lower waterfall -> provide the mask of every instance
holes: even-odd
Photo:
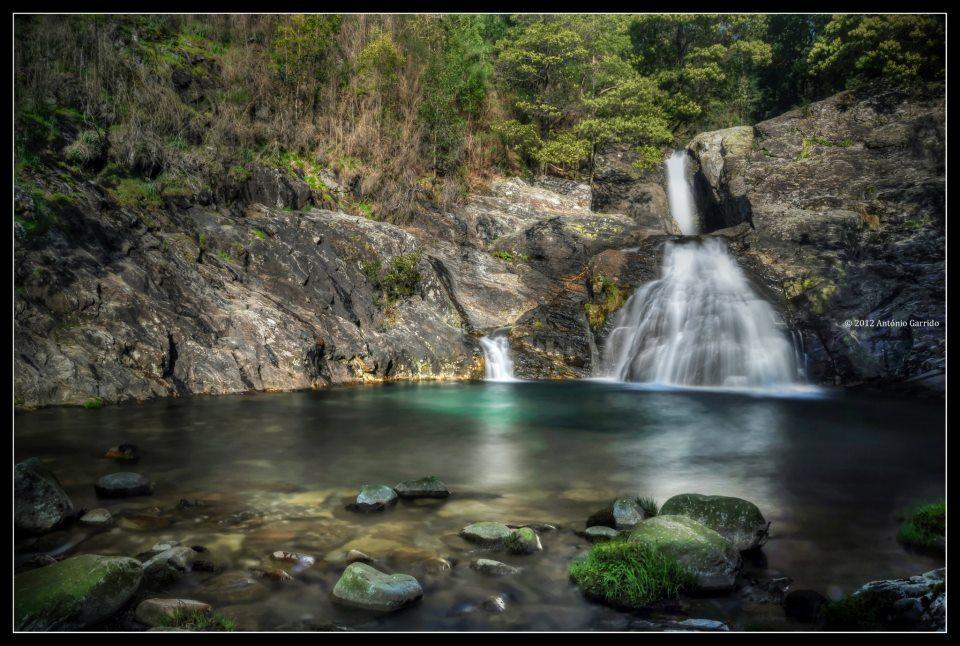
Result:
[[[502,382],[519,381],[514,376],[514,365],[511,357],[509,340],[507,334],[494,332],[487,336],[482,337],[479,341],[484,356],[485,372],[485,381],[498,381]]]

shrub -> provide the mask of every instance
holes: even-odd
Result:
[[[674,558],[649,545],[619,541],[595,544],[585,558],[576,560],[569,566],[570,577],[580,586],[586,595],[617,607],[640,608],[647,607],[659,601],[674,598],[694,583],[693,575]]]
[[[901,523],[898,533],[898,540],[905,545],[922,550],[932,550],[939,551],[944,549],[945,523],[945,503],[941,501],[919,506],[901,518]]]
[[[104,141],[100,134],[95,130],[90,129],[80,132],[74,141],[65,148],[64,153],[68,161],[82,166],[97,162],[102,158],[104,151]]]
[[[102,408],[104,402],[103,402],[102,398],[94,397],[83,402],[82,407],[89,410]]]
[[[383,300],[387,304],[413,296],[418,289],[421,279],[418,267],[421,257],[421,252],[406,254],[401,254],[394,257],[384,266],[378,257],[361,263],[361,270],[372,284],[375,290],[379,290],[382,294]]]

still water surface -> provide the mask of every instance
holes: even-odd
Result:
[[[205,545],[219,568],[239,573],[282,548],[316,556],[317,564],[286,584],[271,584],[254,599],[234,598],[218,588],[217,573],[193,573],[167,593],[207,599],[240,621],[240,628],[293,629],[333,622],[367,628],[467,629],[472,628],[580,629],[622,627],[620,614],[585,601],[566,577],[567,562],[589,545],[574,533],[589,515],[621,493],[650,496],[659,502],[683,492],[739,496],[755,502],[772,523],[770,539],[753,567],[792,577],[795,587],[810,587],[836,597],[870,580],[917,574],[942,565],[942,559],[908,553],[895,541],[897,511],[918,502],[943,498],[945,473],[943,405],[839,394],[818,398],[768,398],[716,392],[643,390],[623,384],[586,381],[557,383],[403,384],[330,389],[325,391],[164,400],[92,410],[58,408],[17,415],[15,433],[16,460],[38,455],[49,463],[79,507],[107,506],[121,522],[106,533],[76,528],[18,547],[19,558],[41,550],[134,555],[164,538]],[[328,595],[342,568],[343,554],[354,547],[378,559],[382,568],[415,575],[426,593],[418,605],[384,618],[334,607]],[[516,578],[486,578],[467,567],[480,553],[456,535],[461,527],[478,520],[556,524],[560,530],[541,534],[545,551],[534,556],[492,556],[525,568]],[[391,483],[430,474],[440,476],[454,493],[445,501],[404,502],[380,514],[361,515],[343,509],[362,483]],[[722,619],[740,628],[793,628],[778,611],[729,598],[690,600],[690,614]],[[98,502],[92,487],[97,477],[120,470],[137,470],[156,482],[153,497]],[[101,457],[108,447],[124,442],[136,443],[144,457],[131,468]],[[490,594],[505,593],[509,610],[495,617],[473,607]],[[451,572],[430,574],[429,558],[440,555],[456,562]],[[201,501],[200,507],[178,508],[179,500]]]

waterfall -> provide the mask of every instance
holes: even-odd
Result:
[[[665,164],[668,184],[668,195],[671,214],[683,235],[694,235],[698,233],[698,224],[695,209],[695,204],[691,189],[686,177],[687,153],[683,150],[675,150]]]
[[[485,370],[485,380],[506,382],[517,381],[513,374],[514,365],[510,355],[509,339],[506,333],[498,331],[482,337],[479,341],[484,356]]]
[[[644,382],[670,385],[745,388],[767,388],[796,383],[798,376],[795,348],[784,334],[775,310],[753,290],[746,276],[719,238],[682,238],[665,244],[661,277],[640,287],[614,316],[613,328],[604,348],[604,368],[607,374],[621,381]],[[685,235],[697,232],[691,192],[684,173],[686,154],[678,150],[667,163],[671,213]]]

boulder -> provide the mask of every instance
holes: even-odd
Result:
[[[188,599],[176,599],[153,598],[142,601],[135,609],[135,620],[152,627],[169,626],[175,622],[179,617],[187,614],[208,613],[212,612],[212,607],[204,602]]]
[[[708,527],[686,516],[661,515],[641,521],[628,535],[627,540],[651,545],[672,556],[689,569],[696,579],[696,588],[702,592],[728,591],[734,587],[741,565],[740,553],[730,541]]]
[[[399,497],[404,498],[444,498],[449,497],[450,493],[446,485],[435,476],[430,476],[415,480],[402,481],[393,487]]]
[[[511,552],[518,554],[529,554],[542,551],[542,545],[539,537],[535,531],[528,527],[521,527],[513,532],[505,540],[505,544]]]
[[[181,578],[185,572],[189,570],[196,556],[196,552],[189,547],[177,546],[166,550],[152,557],[143,564],[144,582],[148,587],[161,587],[175,582]]]
[[[383,511],[387,506],[395,504],[398,498],[397,494],[391,487],[384,485],[363,485],[356,499],[356,508],[362,511]]]
[[[121,609],[138,589],[142,578],[142,565],[133,558],[100,556],[87,554],[72,557],[52,565],[20,574],[14,577],[15,629],[27,631],[74,630],[91,626],[111,616]]]
[[[87,512],[79,519],[79,523],[82,525],[94,527],[102,527],[110,525],[113,523],[113,518],[111,514],[107,509],[101,508],[97,508]]]
[[[414,603],[422,597],[423,591],[419,583],[414,577],[404,574],[385,574],[364,563],[352,563],[345,570],[333,589],[333,596],[335,600],[345,605],[378,612],[392,612]]]
[[[471,524],[464,528],[458,533],[461,537],[470,542],[485,546],[501,546],[514,533],[507,525],[497,522],[485,521]]]
[[[500,576],[512,575],[519,573],[522,569],[491,559],[480,558],[471,563],[471,568],[478,572],[489,575]]]
[[[96,493],[99,497],[108,498],[118,498],[149,495],[153,489],[153,484],[141,474],[132,472],[118,472],[101,477],[95,484]]]
[[[631,498],[620,498],[614,501],[612,509],[612,515],[614,523],[613,528],[619,530],[630,529],[634,527],[644,519],[645,515],[643,511],[635,499]]]
[[[31,534],[42,534],[64,525],[75,512],[73,504],[54,474],[37,458],[31,458],[15,465],[14,497],[15,501],[14,517],[16,530]]]
[[[681,494],[671,498],[665,502],[661,509],[662,514],[687,516],[709,527],[729,540],[738,550],[743,551],[759,547],[766,541],[770,524],[764,518],[757,506],[746,500],[734,497],[693,494]]]

